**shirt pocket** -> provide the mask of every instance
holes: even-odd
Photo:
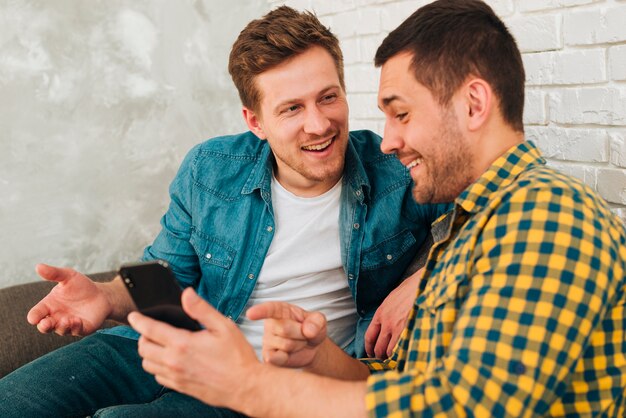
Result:
[[[361,267],[363,271],[368,271],[375,270],[391,266],[400,260],[409,249],[416,243],[416,239],[408,229],[406,229],[377,244],[364,250],[362,254],[362,258]]]
[[[225,284],[227,281],[228,273],[232,265],[237,252],[226,244],[214,238],[209,238],[204,236],[197,232],[191,234],[190,242],[199,258],[202,277],[200,286],[209,286],[215,296],[215,290],[223,291]]]
[[[417,309],[417,326],[419,330],[420,340],[415,358],[425,368],[425,372],[432,372],[449,350],[454,330],[457,323],[462,289],[466,288],[465,276],[451,274],[442,276],[442,280],[432,287],[427,284],[426,288],[418,297],[416,301]]]

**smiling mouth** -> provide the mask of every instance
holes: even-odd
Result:
[[[310,151],[319,152],[324,150],[329,147],[336,137],[334,135],[333,137],[326,141],[320,144],[304,146],[300,148],[307,151]]]
[[[423,160],[422,158],[417,158],[405,166],[409,170],[410,170],[414,167],[418,166],[418,165],[422,164]]]

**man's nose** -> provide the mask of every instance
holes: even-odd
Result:
[[[385,125],[381,147],[381,151],[386,154],[396,154],[402,147],[403,142],[400,134],[397,129],[392,128],[388,122]]]
[[[324,135],[329,129],[331,125],[330,121],[322,111],[316,106],[308,109],[304,125],[304,129],[305,133],[315,135]]]

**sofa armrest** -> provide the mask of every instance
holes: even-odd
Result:
[[[62,337],[55,334],[42,334],[33,326],[26,321],[26,316],[29,310],[51,290],[55,283],[43,281],[22,284],[0,289],[0,378],[22,365],[35,359],[48,352],[79,339],[79,337],[64,336]],[[93,280],[102,282],[110,280],[115,276],[116,272],[109,272],[89,275]],[[114,325],[113,321],[106,321],[105,328]]]

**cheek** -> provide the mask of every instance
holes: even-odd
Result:
[[[327,108],[325,113],[328,119],[336,121],[340,123],[347,123],[349,115],[348,107],[345,103],[341,102],[340,103],[336,103],[328,107]]]
[[[428,153],[425,152],[430,148],[428,141],[427,134],[421,127],[414,126],[401,125],[399,131],[403,132],[406,136],[408,145],[416,151],[423,155]]]
[[[293,116],[295,117],[286,118],[280,121],[273,126],[272,129],[273,136],[278,146],[284,147],[297,142],[298,135],[301,130],[303,125],[299,116]]]
[[[430,153],[435,152],[441,147],[443,136],[441,130],[437,129],[437,126],[435,122],[428,120],[422,120],[418,122],[415,122],[412,126],[408,128],[408,132],[412,132],[416,142],[423,149],[425,153],[430,152]]]

